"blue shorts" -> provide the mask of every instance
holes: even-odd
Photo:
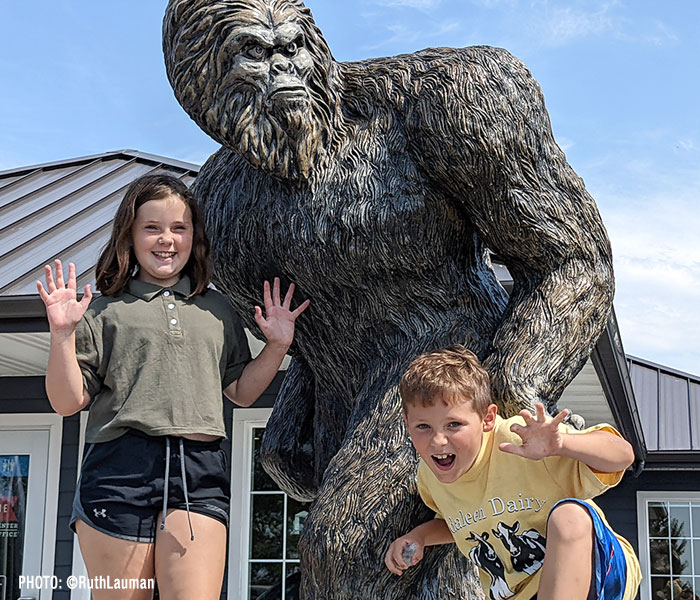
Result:
[[[599,600],[622,600],[625,592],[626,582],[626,560],[621,545],[612,530],[604,523],[595,509],[585,501],[574,498],[565,498],[555,504],[552,510],[561,503],[568,502],[576,503],[587,509],[593,521],[595,542],[594,547],[594,557],[593,574],[591,580],[591,591],[588,598]]]
[[[228,471],[227,458],[220,441],[204,442],[169,436],[149,436],[137,430],[131,430],[115,440],[85,445],[80,477],[74,499],[70,525],[75,531],[75,522],[80,519],[93,528],[112,537],[141,542],[153,542],[162,521],[163,508],[186,510],[211,517],[227,526],[230,501],[230,477]]]

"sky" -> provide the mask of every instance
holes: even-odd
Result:
[[[338,62],[413,52],[427,47],[485,45],[503,47],[525,62],[542,88],[556,139],[596,202],[612,242],[616,280],[615,309],[626,353],[700,376],[700,110],[700,3],[695,0],[383,0],[310,0],[306,1]],[[91,0],[0,0],[0,170],[129,148],[200,164],[219,147],[180,108],[167,81],[161,49],[161,26],[166,0],[121,0],[117,3]]]

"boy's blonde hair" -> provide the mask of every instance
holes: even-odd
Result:
[[[469,401],[476,413],[483,418],[486,414],[489,405],[492,401],[491,397],[489,376],[474,353],[459,345],[454,345],[447,348],[419,356],[410,365],[401,380],[399,387],[404,413],[410,407],[419,404],[425,407],[433,405],[437,401],[441,401],[448,405],[456,405]]]

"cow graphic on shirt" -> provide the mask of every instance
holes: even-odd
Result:
[[[515,571],[526,573],[530,575],[540,569],[544,561],[546,540],[536,529],[530,529],[519,535],[515,535],[519,528],[519,520],[511,526],[499,522],[493,532],[501,541],[510,554],[512,565]]]
[[[503,563],[497,555],[492,545],[487,540],[489,536],[488,532],[483,532],[481,536],[471,531],[470,534],[466,539],[470,541],[475,541],[479,544],[472,548],[469,554],[469,558],[481,569],[488,573],[492,579],[489,591],[490,600],[504,600],[513,596],[514,594],[508,586],[505,580],[505,569]]]

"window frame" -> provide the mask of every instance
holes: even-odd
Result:
[[[227,597],[232,598],[246,598],[249,582],[249,559],[250,529],[251,467],[250,463],[253,451],[252,444],[252,430],[257,427],[266,427],[272,408],[247,408],[233,410],[232,444],[231,449],[231,504],[230,511],[228,576]]]
[[[638,554],[642,576],[642,581],[640,587],[640,600],[653,600],[651,589],[651,580],[649,542],[648,503],[653,502],[691,502],[700,503],[700,491],[670,491],[656,490],[650,491],[637,491],[637,514],[638,536]],[[700,577],[700,572],[695,576]]]

